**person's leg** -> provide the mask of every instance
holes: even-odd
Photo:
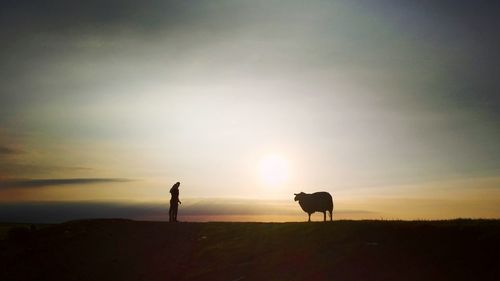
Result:
[[[173,212],[172,203],[169,208],[169,222],[172,222],[173,220]]]
[[[177,216],[178,208],[178,204],[174,204],[173,217],[173,221],[176,222],[177,222]]]

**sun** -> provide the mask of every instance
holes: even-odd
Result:
[[[278,186],[284,183],[288,179],[289,175],[289,168],[288,161],[284,158],[278,155],[267,155],[260,160],[259,167],[260,177],[265,184],[271,186]]]

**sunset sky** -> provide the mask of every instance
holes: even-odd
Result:
[[[224,220],[301,221],[307,218],[293,198],[293,192],[329,191],[334,197],[337,218],[439,219],[461,217],[500,218],[500,3],[495,1],[411,1],[407,0],[311,1],[117,1],[105,0],[61,1],[2,1],[0,15],[0,221],[19,220],[55,221],[90,216],[126,216],[139,219],[163,219],[168,207],[169,188],[180,180],[180,220]],[[64,218],[53,214],[66,211]]]

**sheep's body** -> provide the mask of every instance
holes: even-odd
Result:
[[[302,192],[298,194],[295,194],[295,201],[299,201],[299,204],[304,211],[309,214],[309,222],[310,220],[310,216],[315,212],[323,212],[324,216],[324,221],[326,221],[326,211],[328,211],[330,216],[330,220],[334,219],[333,218],[333,200],[331,195],[327,192],[319,192],[308,194]]]

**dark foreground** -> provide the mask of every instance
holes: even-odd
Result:
[[[46,227],[35,231],[19,230],[11,231],[7,239],[0,241],[0,280],[238,280],[500,280],[500,220],[460,220],[433,222],[375,221],[341,221],[330,223],[288,223],[278,224],[256,223],[184,223],[142,222],[116,219],[77,221]]]

